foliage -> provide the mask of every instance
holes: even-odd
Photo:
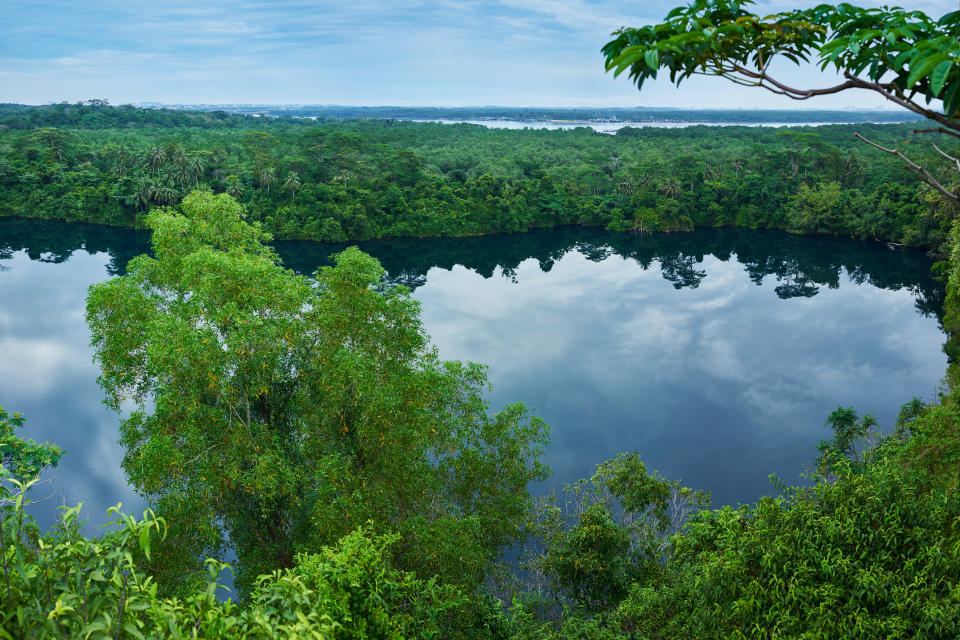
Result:
[[[342,538],[335,546],[295,557],[293,567],[259,576],[243,604],[218,598],[217,576],[227,565],[208,560],[209,575],[205,585],[179,599],[160,597],[156,581],[143,570],[143,560],[149,559],[152,539],[162,539],[166,523],[148,511],[141,520],[120,514],[118,506],[109,510],[118,518],[107,525],[114,528],[97,540],[79,535],[79,508],[66,508],[54,532],[31,540],[18,533],[18,526],[24,519],[22,493],[13,504],[0,504],[0,535],[4,543],[3,607],[0,611],[0,638],[63,638],[108,639],[183,638],[236,639],[311,638],[325,639],[438,638],[458,633],[457,613],[467,601],[455,588],[439,586],[435,580],[424,581],[389,566],[389,548],[397,541],[397,536],[379,536],[362,527]]]
[[[538,535],[537,543],[528,554],[525,565],[532,574],[543,576],[557,605],[572,606],[588,612],[609,609],[621,601],[634,582],[651,582],[661,573],[661,560],[668,544],[667,537],[681,528],[689,514],[709,505],[709,495],[682,486],[680,482],[667,480],[654,473],[649,473],[637,453],[621,455],[598,466],[597,471],[589,480],[582,480],[564,488],[565,501],[559,505],[555,496],[544,500],[540,506],[536,531]]]
[[[858,455],[832,456],[829,476],[816,472],[813,486],[788,488],[783,497],[764,498],[755,505],[699,511],[664,545],[656,571],[631,578],[625,586],[614,571],[608,580],[623,595],[546,618],[527,604],[514,605],[508,619],[515,638],[835,638],[954,638],[960,631],[960,467],[960,408],[956,391],[939,404],[924,406],[915,399],[904,406],[895,431]],[[873,420],[860,418],[850,409],[839,409],[828,420],[835,426],[837,449],[864,432]],[[611,523],[596,519],[594,505],[586,511],[592,529],[584,529],[576,535],[611,531]],[[602,545],[578,548],[576,558],[584,568],[607,547]],[[630,554],[622,550],[614,555],[621,565]],[[607,533],[597,539],[616,540]]]
[[[341,242],[391,237],[465,236],[584,224],[619,231],[675,231],[710,226],[790,229],[797,232],[839,234],[939,248],[949,232],[950,209],[903,174],[898,161],[851,138],[856,130],[887,146],[918,145],[910,127],[888,125],[830,126],[798,131],[751,127],[664,129],[622,129],[614,137],[584,128],[567,131],[485,129],[479,126],[387,121],[306,121],[287,118],[219,120],[211,114],[183,113],[204,126],[165,125],[164,112],[144,111],[121,127],[85,128],[80,120],[57,125],[69,139],[54,150],[33,128],[0,130],[0,214],[133,226],[143,225],[148,209],[176,204],[198,185],[229,194],[244,204],[250,220],[260,222],[275,238]],[[107,123],[117,107],[86,107]],[[931,149],[910,152],[919,162],[941,157]],[[832,197],[832,182],[841,186],[842,198]]]
[[[118,410],[126,400],[136,407],[121,423],[121,440],[126,448],[124,467],[133,485],[149,498],[171,527],[156,568],[178,575],[205,555],[216,555],[229,543],[241,561],[237,584],[248,590],[257,574],[292,566],[296,553],[332,543],[370,519],[376,531],[402,534],[394,553],[402,567],[471,588],[477,585],[501,549],[523,535],[522,521],[532,502],[526,485],[547,475],[538,459],[547,428],[518,404],[490,418],[482,394],[487,383],[482,366],[440,361],[421,328],[418,304],[404,288],[383,285],[384,270],[375,260],[353,248],[336,256],[336,266],[320,268],[312,279],[284,270],[260,227],[244,222],[242,206],[230,197],[199,190],[185,199],[181,213],[163,209],[149,215],[154,257],[142,256],[131,261],[127,275],[91,287],[87,314],[109,404]]]
[[[5,478],[12,478],[22,483],[35,479],[44,468],[56,466],[63,452],[59,447],[49,443],[38,444],[32,440],[25,440],[14,434],[15,430],[21,428],[25,418],[19,413],[10,414],[0,405],[0,483]]]
[[[873,91],[892,102],[941,125],[935,129],[920,130],[916,133],[944,133],[960,139],[960,11],[949,12],[936,22],[922,12],[887,7],[864,9],[847,3],[819,5],[813,8],[783,12],[764,17],[747,11],[751,0],[696,0],[688,6],[673,9],[662,24],[620,29],[603,48],[607,69],[618,75],[626,69],[639,88],[662,68],[669,71],[670,79],[678,84],[695,74],[716,75],[742,85],[761,87],[799,101],[858,88]],[[815,58],[821,69],[832,67],[844,74],[845,82],[825,88],[796,88],[771,76],[771,64],[780,57],[798,65]],[[960,202],[954,174],[947,183],[896,147],[886,147],[857,133],[853,134],[876,149],[902,160],[905,168],[952,203]],[[933,144],[933,148],[960,171],[960,160]],[[942,100],[943,110],[928,106],[935,100]]]
[[[860,418],[852,407],[846,408],[840,407],[829,415],[826,424],[830,426],[834,433],[834,438],[827,441],[821,441],[817,448],[821,455],[818,461],[818,473],[828,474],[862,468],[864,464],[857,445],[877,430],[877,421],[870,413]]]
[[[604,48],[607,69],[618,75],[627,69],[639,88],[662,69],[669,72],[670,80],[679,84],[694,74],[717,75],[741,84],[760,86],[797,100],[856,88],[874,90],[898,104],[952,128],[960,128],[960,11],[949,12],[936,22],[922,12],[893,8],[861,8],[847,3],[819,5],[811,9],[787,11],[764,16],[748,12],[749,0],[696,0],[688,6],[671,10],[662,24],[620,29]],[[815,60],[823,70],[830,66],[845,74],[846,81],[834,87],[813,90],[793,88],[769,76],[770,64],[779,56],[794,63]],[[913,100],[917,93],[928,104],[936,98],[944,101],[944,113],[934,111]]]

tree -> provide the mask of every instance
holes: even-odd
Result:
[[[147,210],[152,199],[152,194],[155,187],[153,182],[149,178],[141,177],[134,184],[134,190],[129,197],[137,210]]]
[[[14,433],[25,423],[22,415],[17,413],[10,414],[0,405],[0,479],[10,477],[22,483],[36,478],[44,468],[56,466],[63,453],[62,449],[49,443],[38,444],[32,440],[23,440]]]
[[[167,158],[165,151],[158,146],[154,145],[147,150],[145,161],[147,167],[153,170],[158,174],[160,170]]]
[[[480,365],[441,361],[430,346],[419,320],[419,306],[405,288],[385,286],[380,263],[353,247],[309,279],[284,270],[261,228],[243,221],[243,208],[228,195],[197,191],[184,198],[181,213],[159,208],[148,216],[155,257],[141,256],[130,262],[127,275],[93,286],[87,302],[87,315],[108,404],[118,410],[126,398],[137,407],[121,422],[121,440],[127,449],[123,465],[133,485],[151,499],[172,530],[158,557],[166,575],[226,547],[228,539],[241,564],[237,583],[246,589],[260,572],[292,566],[295,553],[330,544],[370,519],[379,532],[393,531],[402,536],[396,551],[399,567],[475,587],[500,549],[520,537],[531,501],[526,484],[547,474],[537,459],[546,437],[544,425],[518,404],[489,417],[483,395],[487,376]]]
[[[538,514],[538,525],[543,553],[528,558],[524,564],[535,578],[542,575],[559,601],[584,607],[590,613],[613,607],[626,596],[631,584],[639,581],[648,584],[654,582],[663,570],[662,561],[670,546],[669,535],[678,532],[692,513],[709,506],[709,494],[684,487],[681,483],[664,479],[655,472],[650,474],[638,454],[620,455],[599,465],[593,477],[565,487],[565,508],[558,507],[554,496],[542,501]]]
[[[301,181],[296,171],[289,171],[284,183],[284,188],[290,192],[292,200],[296,192],[301,186]]]
[[[266,188],[268,194],[271,186],[275,179],[275,172],[273,168],[262,168],[259,172],[257,179],[259,185]]]
[[[235,199],[239,200],[243,194],[243,185],[240,179],[235,175],[230,174],[226,179],[227,190],[225,192]]]
[[[663,68],[677,85],[693,75],[720,76],[741,85],[761,87],[799,101],[854,89],[874,91],[888,100],[940,125],[935,131],[960,137],[960,11],[952,12],[935,21],[922,12],[888,7],[867,9],[843,3],[836,6],[822,4],[811,9],[788,11],[765,16],[748,12],[749,0],[696,0],[686,7],[679,7],[669,12],[663,23],[636,28],[624,28],[614,33],[615,38],[603,47],[607,69],[618,75],[625,71],[640,89]],[[797,63],[815,61],[823,70],[831,67],[842,73],[845,81],[833,86],[812,89],[793,87],[769,75],[771,66],[778,57]],[[953,200],[960,198],[922,167],[895,149],[884,147],[855,134],[876,148],[900,158],[911,172]],[[960,168],[960,162],[934,145],[935,149]],[[942,111],[930,106],[933,100],[942,100]]]
[[[63,154],[69,144],[77,135],[54,127],[45,127],[36,130],[26,137],[25,141],[28,142],[41,144],[51,150],[56,156],[58,160],[63,160]]]

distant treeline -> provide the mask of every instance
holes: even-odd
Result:
[[[257,122],[257,117],[240,113],[230,113],[221,110],[201,111],[188,111],[170,108],[145,108],[129,105],[111,106],[104,100],[95,99],[73,104],[65,102],[51,105],[34,106],[6,103],[0,103],[0,129],[29,130],[44,127],[60,127],[90,129],[101,129],[131,127],[181,128],[186,127],[213,128],[235,127]]]
[[[221,110],[231,113],[254,113],[275,116],[316,117],[345,119],[360,118],[429,120],[442,119],[501,119],[539,122],[557,120],[588,121],[713,123],[810,123],[907,122],[917,120],[915,115],[905,111],[731,110],[658,108],[599,108],[577,107],[570,108],[510,107],[485,106],[481,107],[419,107],[385,106],[297,105],[260,105],[200,106],[186,105],[187,108],[206,111]]]
[[[890,123],[915,121],[918,117],[907,111],[787,110],[725,110],[658,108],[613,108],[465,107],[342,106],[334,105],[168,105],[152,107],[109,106],[105,100],[89,100],[79,103],[63,103],[39,106],[0,103],[0,128],[28,129],[37,126],[65,126],[89,128],[106,128],[134,123],[166,127],[198,127],[235,126],[252,121],[261,116],[284,119],[288,123],[290,118],[351,119],[450,120],[491,120],[498,119],[537,122],[562,121],[608,121],[630,123],[738,123],[751,124],[774,123]]]
[[[470,236],[576,224],[618,231],[679,231],[706,226],[781,228],[800,233],[847,235],[938,249],[946,238],[953,210],[938,195],[917,182],[896,160],[854,139],[856,130],[885,145],[908,149],[913,158],[937,167],[938,158],[926,138],[914,134],[912,125],[841,125],[802,129],[699,126],[681,129],[621,129],[615,137],[584,128],[566,131],[489,129],[473,125],[448,125],[387,120],[312,120],[116,107],[93,101],[86,104],[28,108],[7,106],[0,113],[0,195],[0,214],[136,226],[147,208],[174,204],[197,185],[230,194],[245,204],[250,220],[261,222],[276,238],[339,242],[398,237]]]

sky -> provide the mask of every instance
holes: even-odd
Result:
[[[616,28],[659,22],[680,0],[629,2],[622,0],[263,0],[258,2],[177,0],[142,2],[135,0],[5,0],[0,28],[0,101],[30,104],[105,98],[113,104],[149,102],[172,104],[262,104],[578,106],[728,108],[894,108],[869,92],[849,92],[799,103],[758,89],[743,88],[718,78],[696,78],[677,88],[664,79],[645,85],[642,93],[624,77],[617,79],[604,71],[600,49]],[[782,73],[796,86],[830,86],[837,77],[785,63]],[[960,7],[960,0],[916,0],[899,4],[937,17]],[[756,5],[763,12],[818,5],[818,0],[765,0]]]

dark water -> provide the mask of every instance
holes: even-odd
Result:
[[[423,305],[423,321],[443,357],[488,363],[493,408],[521,399],[549,423],[553,438],[545,457],[555,476],[542,490],[591,474],[596,464],[623,451],[639,451],[650,466],[693,487],[713,490],[716,505],[747,502],[772,491],[767,476],[773,472],[790,483],[815,458],[815,444],[827,434],[823,419],[840,404],[873,413],[889,428],[900,405],[914,395],[932,400],[946,365],[937,315],[944,293],[929,274],[930,260],[921,252],[844,239],[798,237],[778,232],[703,230],[688,234],[636,236],[575,229],[481,238],[389,241],[363,245],[387,267],[392,281],[409,286]],[[101,405],[83,312],[87,285],[119,273],[130,258],[148,249],[147,235],[130,231],[45,221],[0,218],[0,405],[27,414],[26,437],[57,441],[68,453],[34,496],[51,496],[36,509],[42,522],[49,522],[57,504],[84,501],[92,522],[101,523],[105,507],[120,501],[134,512],[143,505],[125,483],[116,442],[117,417]],[[283,242],[277,247],[288,267],[310,273],[340,247]]]

